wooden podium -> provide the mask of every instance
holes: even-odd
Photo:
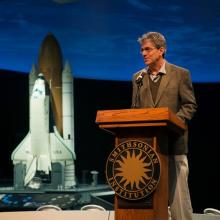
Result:
[[[171,111],[167,108],[148,108],[146,109],[134,109],[112,110],[103,110],[97,112],[96,122],[99,126],[99,128],[103,129],[115,135],[115,147],[126,141],[133,140],[137,140],[149,144],[155,151],[159,157],[160,161],[160,179],[156,188],[152,194],[143,199],[133,201],[122,198],[117,194],[115,194],[115,220],[168,220],[168,146],[168,141],[169,133],[172,132],[181,134],[186,128],[184,123]]]

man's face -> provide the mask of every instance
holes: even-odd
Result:
[[[163,48],[156,48],[154,44],[149,40],[144,40],[141,45],[141,53],[143,57],[144,61],[145,64],[149,66],[152,65],[156,64],[158,62],[162,59],[163,59],[163,54],[165,51],[165,49]]]

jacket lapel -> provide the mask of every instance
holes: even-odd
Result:
[[[172,73],[170,66],[169,62],[168,64],[167,62],[165,65],[166,72],[167,73],[162,76],[160,84],[158,90],[156,100],[154,104],[155,108],[156,107],[163,93],[165,88],[166,88],[168,84],[171,79],[171,71]]]
[[[146,100],[150,101],[149,102],[149,106],[151,107],[155,107],[155,104],[153,100],[151,91],[150,87],[149,76],[150,75],[146,74],[146,78],[145,83],[146,81],[146,87],[147,91],[146,92],[147,96],[148,96]]]

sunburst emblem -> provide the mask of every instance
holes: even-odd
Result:
[[[106,166],[106,173],[108,182],[115,192],[120,196],[127,199],[132,200],[136,200],[145,197],[153,192],[157,185],[159,180],[160,174],[160,165],[159,158],[154,150],[151,146],[146,143],[133,140],[135,141],[130,141],[124,142],[116,147],[111,153],[108,158]]]
[[[129,184],[131,190],[141,189],[141,184],[145,184],[145,181],[150,179],[152,174],[153,167],[152,166],[152,162],[145,162],[147,157],[142,155],[144,155],[144,153],[139,150],[136,151],[140,151],[139,152],[136,157],[135,151],[134,149],[130,151],[125,151],[126,156],[119,155],[119,156],[115,163],[115,178],[119,177],[119,184],[123,184],[123,188],[128,188]]]

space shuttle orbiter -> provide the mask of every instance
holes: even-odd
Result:
[[[30,98],[29,109],[29,123],[30,129],[26,136],[13,152],[11,157],[14,165],[14,186],[18,189],[28,186],[34,188],[40,187],[56,189],[63,189],[72,188],[76,186],[75,177],[75,169],[74,162],[75,158],[74,145],[74,126],[73,103],[73,79],[70,67],[67,62],[62,70],[62,61],[60,49],[58,43],[53,35],[49,33],[44,40],[41,47],[39,59],[39,71],[34,66],[29,76],[29,94]],[[36,186],[36,180],[40,181],[40,186]]]

